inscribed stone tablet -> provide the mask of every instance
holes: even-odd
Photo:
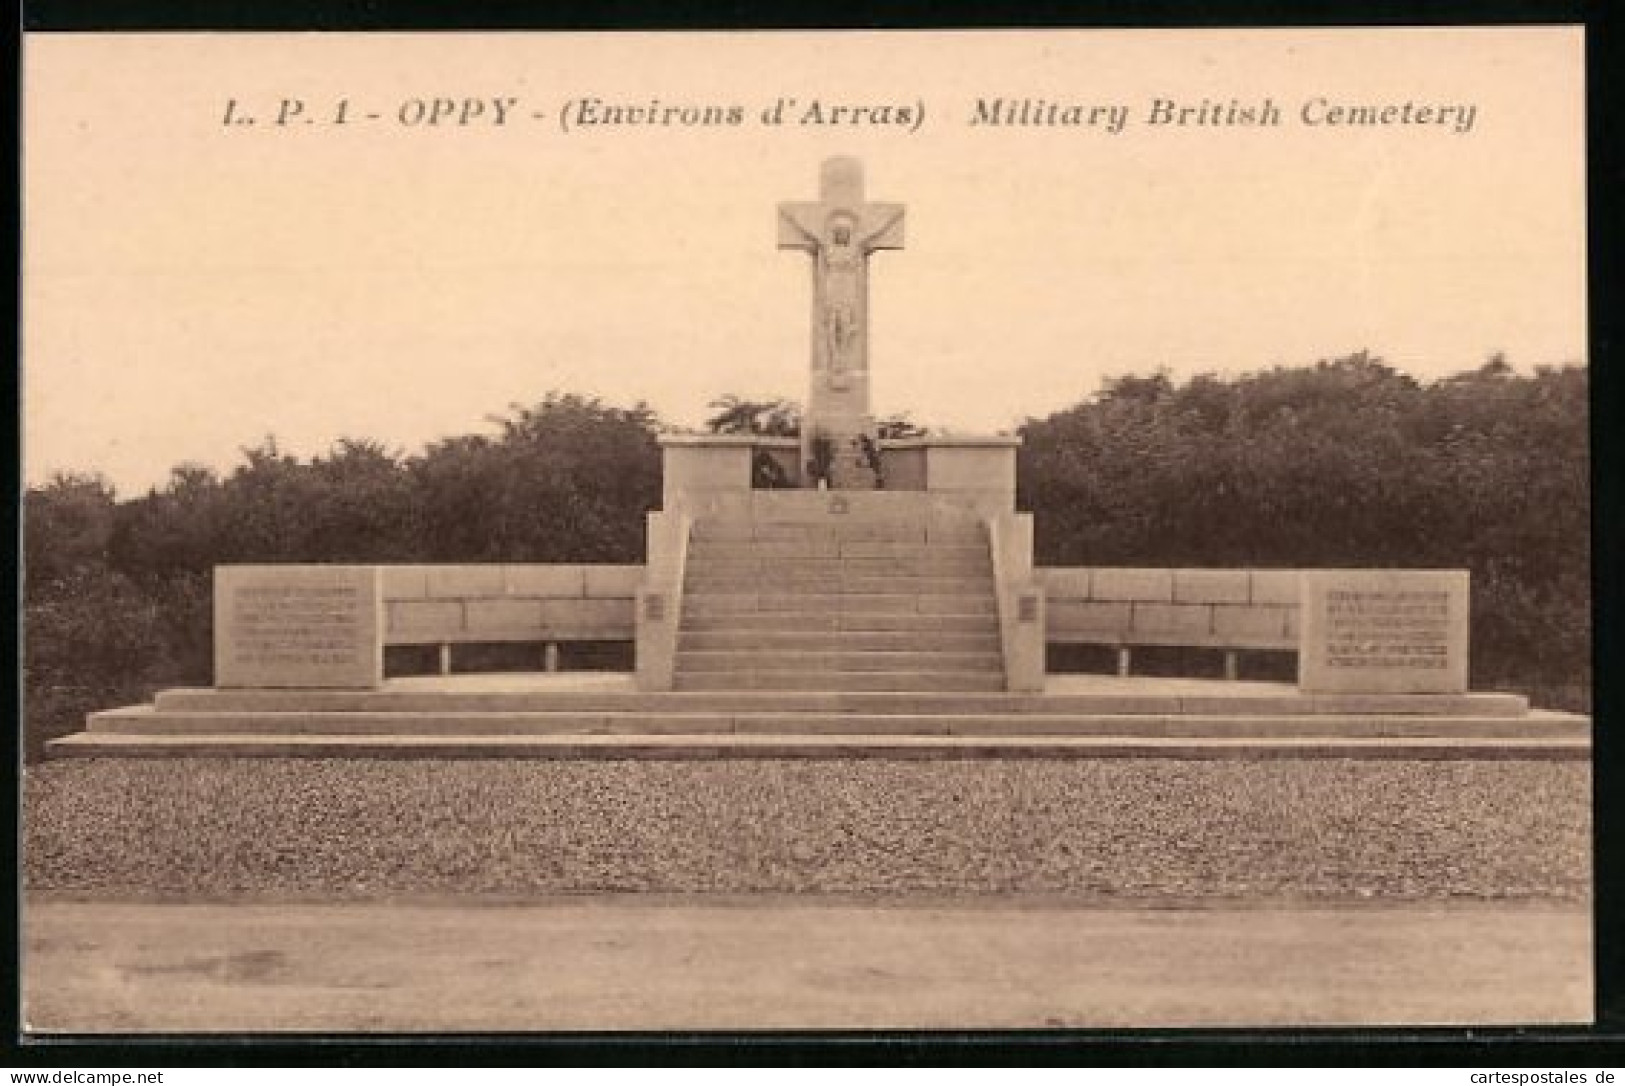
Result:
[[[217,566],[214,585],[215,682],[218,687],[301,688],[375,688],[382,682],[382,596],[379,566],[295,565]]]
[[[1345,571],[1306,571],[1302,576],[1299,652],[1299,686],[1309,693],[1461,693],[1467,690],[1468,658],[1469,574],[1465,571]]]

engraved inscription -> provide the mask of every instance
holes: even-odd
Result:
[[[236,587],[231,642],[237,663],[256,666],[277,665],[343,666],[356,664],[360,660],[361,626],[365,616],[363,597],[358,585],[249,584]]]
[[[1448,668],[1450,652],[1449,593],[1443,589],[1418,589],[1410,590],[1336,590],[1326,593],[1326,666],[1332,668],[1395,668],[1442,670]]]
[[[380,571],[376,566],[291,565],[281,566],[224,566],[216,569],[215,628],[215,684],[238,688],[374,688],[382,682],[383,624]]]
[[[1300,614],[1299,681],[1302,690],[1318,693],[1413,694],[1466,692],[1468,678],[1470,582],[1466,571],[1432,570],[1328,570],[1303,572]]]
[[[1038,596],[1025,594],[1018,597],[1018,621],[1025,623],[1037,622],[1038,617]]]

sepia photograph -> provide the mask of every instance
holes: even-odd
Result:
[[[1264,29],[25,34],[22,51],[21,1029],[25,1037],[725,1032],[1567,1027],[1595,1022],[1585,32],[1575,25]]]

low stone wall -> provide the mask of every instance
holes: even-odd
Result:
[[[1112,645],[1171,645],[1225,648],[1289,650],[1297,648],[1300,571],[1054,567],[1034,570],[1046,596],[1046,641]],[[446,564],[383,567],[386,645],[519,641],[630,640],[635,636],[635,601],[642,565]]]
[[[1012,510],[1015,492],[1015,455],[1020,439],[1007,436],[938,435],[915,438],[889,439],[879,442],[885,494],[927,492],[985,516]],[[660,437],[663,454],[663,508],[668,511],[685,509],[697,515],[739,511],[747,507],[752,494],[755,458],[762,453],[773,459],[789,482],[800,485],[804,472],[799,439],[752,435],[703,435],[681,434]],[[847,495],[863,491],[840,491]],[[853,455],[848,449],[838,455]]]
[[[1116,648],[1119,672],[1129,674],[1135,647],[1173,646],[1222,650],[1226,676],[1235,677],[1243,650],[1296,651],[1312,655],[1311,687],[1335,692],[1448,693],[1467,689],[1469,574],[1459,570],[1281,570],[1072,567],[1032,568],[1013,557],[1029,553],[1020,516],[1009,525],[989,521],[999,581],[998,605],[1007,668],[1025,661],[1021,687],[1041,685],[1043,645],[1089,644]],[[651,660],[648,623],[640,641],[638,613],[667,622],[673,635],[681,612],[681,559],[651,595],[644,565],[470,564],[334,567],[222,567],[216,571],[216,668],[221,686],[368,686],[381,682],[382,646],[439,645],[442,670],[450,670],[452,645],[497,642],[542,643],[544,670],[557,670],[560,643],[592,641],[638,642],[640,659]],[[769,504],[798,498],[780,513],[795,513],[800,504],[838,499],[858,504],[882,495],[833,496],[811,492],[763,492],[755,497]],[[357,586],[370,577],[372,618],[357,623]],[[358,667],[333,676],[319,670],[335,660]],[[687,540],[689,520],[680,514],[676,539]],[[1011,636],[1024,629],[1028,639],[1018,651]],[[357,585],[329,583],[341,572]],[[774,587],[769,583],[740,586],[755,591]],[[674,548],[651,545],[657,556]],[[845,598],[843,609],[863,601]]]
[[[1272,570],[1052,567],[1035,570],[1046,594],[1046,637],[1049,642],[1131,646],[1182,646],[1239,649],[1296,650],[1301,570]]]
[[[385,644],[396,645],[521,641],[633,640],[635,636],[634,600],[645,568],[641,565],[451,564],[382,567],[385,610]]]

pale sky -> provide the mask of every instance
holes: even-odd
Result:
[[[775,204],[815,198],[819,160],[836,153],[864,159],[870,198],[906,205],[906,249],[873,257],[871,370],[876,408],[963,433],[1004,429],[1086,398],[1107,374],[1241,372],[1368,349],[1422,379],[1465,370],[1502,350],[1518,368],[1585,361],[1583,38],[1576,28],[1402,30],[586,34],[27,35],[24,44],[24,471],[30,483],[61,470],[100,471],[132,497],[189,461],[227,470],[268,433],[300,457],[324,452],[340,437],[372,438],[408,453],[556,390],[595,394],[618,406],[644,399],[671,423],[695,425],[718,393],[805,397],[809,310],[807,255],[776,250]],[[739,126],[559,126],[558,113],[585,97],[634,106],[740,107]],[[1126,108],[1124,128],[972,125],[978,100]],[[1473,126],[1305,124],[1305,103],[1318,121],[1334,106],[1473,107]],[[1280,126],[1149,125],[1156,98],[1190,107],[1274,104]],[[917,127],[798,124],[813,103],[924,109]],[[469,126],[409,124],[419,99],[484,100]],[[779,127],[758,120],[779,96],[795,98]],[[292,124],[273,124],[282,98],[306,103]],[[504,125],[491,124],[497,98],[511,100]]]

